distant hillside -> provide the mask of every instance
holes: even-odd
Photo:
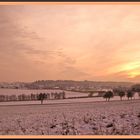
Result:
[[[0,83],[0,88],[6,88],[23,89],[54,89],[71,90],[82,90],[89,89],[87,90],[92,89],[94,90],[99,89],[97,90],[101,89],[104,89],[120,87],[125,87],[127,88],[133,85],[135,83],[129,82],[108,82],[92,81],[81,81],[65,80],[39,80],[37,81],[28,83],[22,82],[6,83]]]

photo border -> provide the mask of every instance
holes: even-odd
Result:
[[[55,138],[60,139],[94,139],[92,138],[101,139],[140,139],[140,135],[66,135],[68,136],[64,135],[0,135],[0,139],[10,139],[8,138],[15,139],[21,139],[19,138],[26,139],[34,139],[32,138],[41,139],[47,139],[45,138],[51,139]],[[41,1],[42,2],[36,1],[24,1],[26,2],[20,1],[10,1],[4,2],[6,1],[0,1],[0,6],[3,5],[45,5],[43,4],[50,5],[140,5],[140,2],[138,1],[134,2],[130,1],[122,2],[118,1],[120,2],[115,1],[113,2],[108,1],[104,2],[100,1],[100,2],[95,1],[91,2],[73,2],[64,2],[58,1],[60,2]]]

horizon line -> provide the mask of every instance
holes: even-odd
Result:
[[[80,82],[86,82],[84,81],[91,82],[106,82],[119,83],[140,83],[140,82],[130,81],[115,81],[107,80],[109,81],[105,80],[96,80],[98,81],[94,80],[69,80],[71,79],[67,80],[61,80],[59,79],[55,80],[51,79],[45,80],[47,79],[43,80],[44,79],[40,80],[28,81],[13,81],[7,82],[9,81],[5,82],[7,81],[0,81],[0,83],[31,83],[41,81],[67,81]]]

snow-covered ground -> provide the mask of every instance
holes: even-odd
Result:
[[[0,106],[0,135],[140,135],[140,100],[136,100],[128,101],[126,100],[124,101],[99,102],[79,103],[55,104],[35,105],[31,105],[9,106]]]

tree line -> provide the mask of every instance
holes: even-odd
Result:
[[[115,95],[119,96],[121,101],[124,99],[122,98],[126,96],[128,99],[129,101],[131,99],[132,100],[136,92],[137,92],[140,98],[140,84],[135,84],[137,85],[130,86],[132,87],[128,89],[116,88],[112,90],[114,91],[109,91],[105,92],[105,94],[103,96],[104,99],[105,97],[106,101],[111,101],[109,100],[115,96],[113,95]]]
[[[32,101],[41,100],[41,103],[43,103],[43,100],[59,99],[65,99],[65,93],[64,91],[62,92],[46,93],[33,94],[31,93],[32,94],[27,94],[13,95],[0,95],[0,102],[13,101]]]
[[[0,95],[0,102],[9,101],[33,101],[40,100],[42,105],[44,100],[57,99],[65,99],[66,97],[65,92],[63,91],[61,92],[47,93],[31,94],[33,93],[29,94],[13,95]],[[107,91],[101,96],[107,100],[105,101],[111,101],[109,100],[115,96],[120,96],[120,100],[123,100],[123,98],[125,95],[128,99],[129,100],[133,98],[136,92],[139,94],[139,98],[140,96],[140,84],[135,84],[137,85],[130,86],[132,87],[128,89],[124,88],[115,88],[111,91]],[[93,93],[92,92],[87,96],[90,97],[91,97]]]

